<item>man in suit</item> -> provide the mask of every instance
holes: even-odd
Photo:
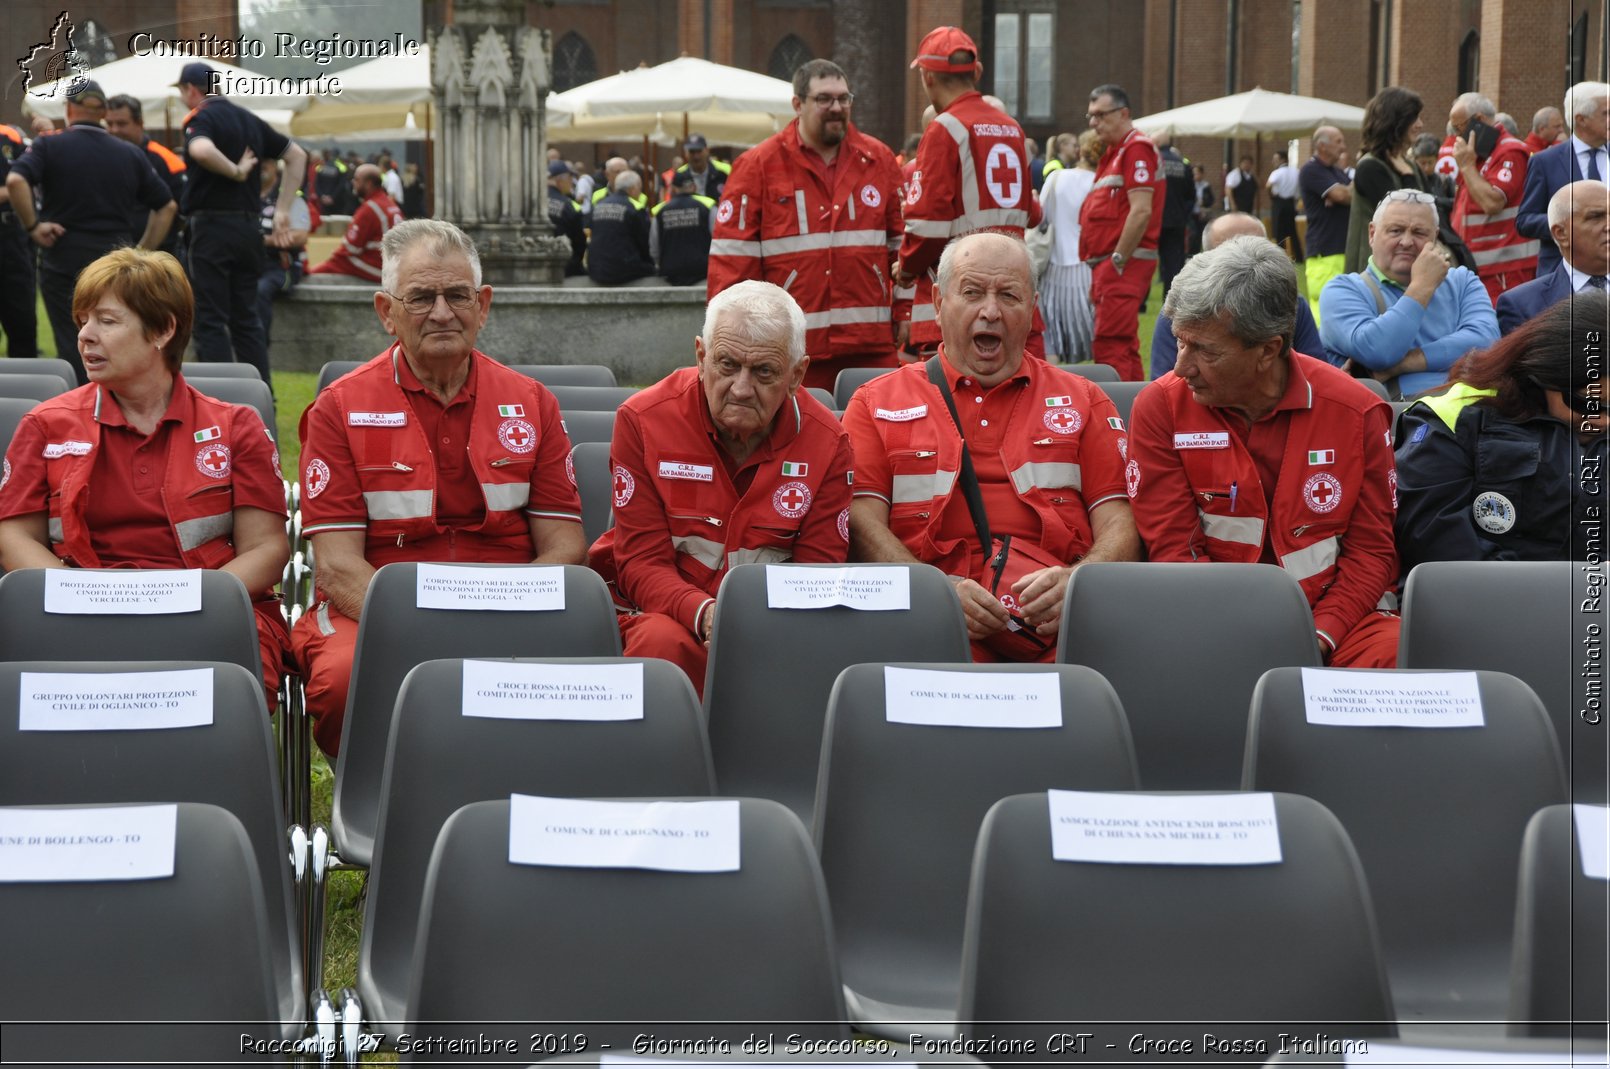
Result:
[[[1600,182],[1585,180],[1569,184],[1556,192],[1549,202],[1547,215],[1551,234],[1563,258],[1552,271],[1500,295],[1497,304],[1497,315],[1501,334],[1506,335],[1526,321],[1562,300],[1579,292],[1606,289],[1606,275],[1610,273],[1610,185]]]
[[[1610,86],[1602,82],[1582,82],[1571,87],[1566,94],[1563,110],[1571,135],[1567,140],[1537,153],[1531,157],[1516,220],[1517,231],[1524,236],[1539,239],[1540,247],[1536,278],[1545,278],[1560,264],[1560,255],[1551,238],[1548,208],[1552,197],[1565,186],[1584,179],[1602,181],[1610,179],[1610,160],[1606,148],[1610,115]]]

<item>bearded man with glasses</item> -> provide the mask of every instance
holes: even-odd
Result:
[[[375,311],[396,344],[325,389],[301,417],[302,513],[318,564],[315,606],[292,630],[292,653],[306,683],[306,700],[318,745],[333,758],[337,754],[360,615],[368,586],[377,568],[398,561],[464,561],[488,563],[581,564],[586,554],[577,489],[567,470],[570,447],[554,397],[545,387],[476,350],[473,344],[488,315],[493,291],[483,284],[474,242],[450,222],[422,219],[396,225],[384,237],[381,289],[375,294]]]

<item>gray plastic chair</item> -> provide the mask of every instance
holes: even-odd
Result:
[[[462,715],[463,660],[430,660],[408,672],[396,703],[357,970],[366,1021],[392,1037],[405,1016],[405,1001],[427,866],[441,826],[452,813],[471,802],[506,799],[512,792],[557,797],[632,793],[695,796],[713,793],[714,779],[698,701],[685,675],[675,665],[655,659],[571,658],[543,662],[557,664],[641,664],[644,675],[644,719],[602,722],[497,719]]]
[[[296,901],[293,895],[275,745],[260,683],[241,666],[219,662],[177,661],[84,661],[41,660],[0,662],[0,805],[191,801],[218,805],[238,817],[251,841],[257,871],[262,874],[273,968],[279,995],[275,1018],[298,1019],[305,1005]],[[23,672],[93,674],[212,669],[214,684],[214,722],[211,726],[164,730],[28,731],[19,730],[20,678]]]
[[[230,403],[250,406],[258,412],[270,434],[277,441],[277,416],[273,396],[268,384],[255,377],[248,378],[223,377],[219,378],[199,378],[191,384],[204,395]]]
[[[256,1040],[284,1039],[267,912],[252,845],[239,819],[222,807],[182,801],[178,803],[174,876],[164,879],[93,882],[0,882],[0,1002],[7,1018],[5,1056],[8,1062],[77,1063],[209,1064],[229,1059],[218,1052],[239,1052],[242,1034]],[[275,1065],[289,1059],[259,1056]]]
[[[818,387],[809,387],[805,391],[831,411],[835,410],[836,402],[832,393],[824,388]]]
[[[0,359],[0,374],[52,374],[61,379],[65,390],[71,390],[79,385],[76,373],[71,363],[64,359],[39,357],[39,358]]]
[[[23,416],[34,408],[38,402],[27,398],[0,397],[0,454],[6,450]]]
[[[1260,682],[1252,698],[1244,788],[1302,793],[1331,809],[1349,831],[1369,878],[1400,1016],[1404,1022],[1502,1020],[1505,1010],[1515,905],[1515,875],[1525,824],[1538,809],[1567,799],[1556,740],[1536,696],[1521,681],[1499,672],[1476,673],[1486,724],[1479,728],[1334,727],[1307,723],[1300,669],[1271,670]]]
[[[1137,786],[1134,757],[1124,713],[1110,685],[1091,669],[1068,665],[968,664],[894,666],[968,674],[1051,675],[1059,681],[1063,726],[1040,729],[917,726],[887,720],[884,664],[853,665],[840,674],[829,702],[816,800],[814,836],[833,905],[838,949],[851,1016],[861,1030],[904,1042],[913,1031],[953,1037],[969,872],[979,825],[991,805],[1007,795],[1055,787],[1094,790],[1131,790]]]
[[[1607,913],[1610,908],[1610,883],[1584,875],[1572,807],[1560,804],[1542,809],[1529,821],[1522,844],[1510,981],[1509,1030],[1512,1035],[1596,1039],[1601,1052],[1606,1035],[1607,994],[1606,979]]]
[[[613,480],[608,442],[584,442],[574,445],[571,456],[581,503],[584,535],[589,545],[613,525]],[[566,418],[577,415],[614,415],[611,413],[572,413]]]
[[[1058,645],[1058,662],[1088,665],[1105,675],[1120,697],[1133,734],[1142,786],[1149,790],[1234,789],[1240,781],[1248,700],[1260,676],[1271,667],[1321,664],[1310,611],[1299,584],[1280,568],[1263,564],[1097,563],[1080,566],[1069,581]]]
[[[637,391],[632,387],[608,386],[556,385],[546,387],[554,394],[562,412],[581,411],[614,411]]]
[[[597,573],[580,566],[564,566],[566,608],[562,611],[453,611],[416,608],[417,564],[410,562],[386,565],[377,572],[366,594],[356,645],[333,792],[331,834],[341,861],[365,867],[371,863],[395,701],[405,676],[416,664],[444,657],[559,656],[618,656],[622,650],[613,607],[606,586]],[[524,566],[460,564],[461,567],[503,568]]]
[[[1116,368],[1106,364],[1090,362],[1078,362],[1055,365],[1061,370],[1084,377],[1092,381],[1103,385],[1120,381],[1120,376]]]
[[[189,380],[228,378],[263,381],[259,370],[251,363],[187,361],[181,365],[181,373]]]
[[[836,375],[833,393],[834,403],[831,407],[839,411],[846,409],[850,398],[856,389],[872,379],[895,370],[891,368],[845,368]]]
[[[841,606],[812,610],[768,609],[766,565],[748,563],[729,570],[718,592],[704,692],[704,705],[720,790],[725,794],[767,797],[783,802],[803,821],[811,821],[828,698],[840,672],[847,666],[872,660],[962,663],[971,659],[965,624],[954,586],[931,565],[861,565],[870,568],[904,568],[910,571],[910,609],[902,611],[861,611]]]
[[[1605,724],[1590,725],[1579,719],[1587,694],[1580,668],[1588,647],[1584,643],[1590,623],[1600,626],[1601,643],[1606,620],[1602,607],[1587,613],[1589,565],[1569,562],[1440,561],[1417,564],[1405,583],[1398,664],[1400,668],[1485,669],[1510,673],[1531,686],[1548,712],[1563,752],[1575,800],[1598,804],[1606,803]],[[1603,715],[1604,671],[1600,670],[1597,693]]]
[[[573,446],[588,443],[601,443],[607,446],[611,443],[615,419],[615,411],[570,410],[564,414],[563,419],[565,430]]]
[[[349,360],[328,361],[321,367],[317,382],[316,393],[320,393],[336,380],[361,366],[367,361]]]
[[[414,1033],[516,1039],[524,1051],[531,1027],[490,1022],[544,1021],[544,1031],[586,1034],[590,1050],[605,1042],[628,1050],[634,1036],[724,1038],[736,1045],[769,1022],[789,1021],[788,1031],[814,1040],[849,1040],[824,886],[806,833],[795,817],[776,802],[741,798],[739,872],[693,873],[533,866],[509,863],[509,800],[480,802],[462,808],[446,821],[431,857],[407,1004],[410,1021],[433,1022]]]
[[[1295,1030],[1290,1022],[1331,1022],[1322,1030],[1339,1037],[1395,1035],[1392,1001],[1379,955],[1368,886],[1345,829],[1323,806],[1306,798],[1278,793],[1274,799],[1283,861],[1277,864],[1231,866],[1092,864],[1053,860],[1047,795],[1029,794],[1004,799],[989,810],[980,833],[968,901],[960,1009],[965,1035],[1034,1038],[1043,1044],[1048,1027],[1020,1022],[1086,1021],[1077,1031],[1095,1032],[1097,1057],[1107,1041],[1123,1049],[1138,1030],[1149,1040],[1191,1039],[1200,1058],[1202,1033],[1278,1046],[1277,1033]]]
[[[1133,403],[1140,391],[1151,383],[1145,382],[1119,381],[1105,381],[1097,380],[1096,384],[1114,404],[1127,428]]]
[[[39,373],[16,372],[0,375],[0,397],[26,398],[36,402],[43,401],[67,392],[70,387],[66,386],[61,377],[50,371]]]
[[[551,387],[557,385],[613,387],[617,384],[613,370],[609,366],[593,364],[510,364],[510,369]]]

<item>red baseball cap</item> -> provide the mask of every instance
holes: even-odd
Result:
[[[978,47],[971,37],[961,29],[953,26],[941,26],[928,33],[919,45],[916,58],[910,63],[910,68],[950,73],[973,73],[977,68]],[[960,63],[953,62],[952,56],[958,52],[966,52],[970,58]]]

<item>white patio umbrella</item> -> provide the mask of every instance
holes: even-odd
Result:
[[[1364,112],[1362,108],[1323,99],[1275,92],[1256,88],[1250,91],[1187,105],[1135,119],[1133,124],[1149,136],[1207,136],[1231,138],[1261,138],[1264,134],[1279,137],[1308,136],[1318,125],[1330,125],[1347,131],[1362,128]]]
[[[99,83],[108,96],[126,94],[140,101],[146,127],[153,130],[179,125],[187,111],[174,84],[185,64],[195,60],[186,57],[146,55],[127,57],[88,71],[87,76]],[[308,96],[226,94],[236,103],[257,113],[282,132],[289,132],[287,121],[292,113],[307,107]],[[72,76],[40,86],[31,86],[23,99],[24,112],[60,121],[65,118],[66,92]],[[251,76],[251,72],[223,62],[206,60],[209,65],[233,75]]]
[[[429,127],[429,109],[432,98],[429,45],[421,45],[418,55],[402,55],[378,58],[332,74],[340,82],[340,95],[313,96],[308,107],[293,119],[292,132],[299,137],[314,137],[374,135],[373,139],[420,139]]]
[[[684,56],[651,68],[641,67],[580,86],[549,98],[551,141],[585,141],[644,136],[660,144],[680,143],[686,132],[700,131],[709,141],[736,146],[750,146],[774,134],[794,118],[790,82],[692,57]]]

